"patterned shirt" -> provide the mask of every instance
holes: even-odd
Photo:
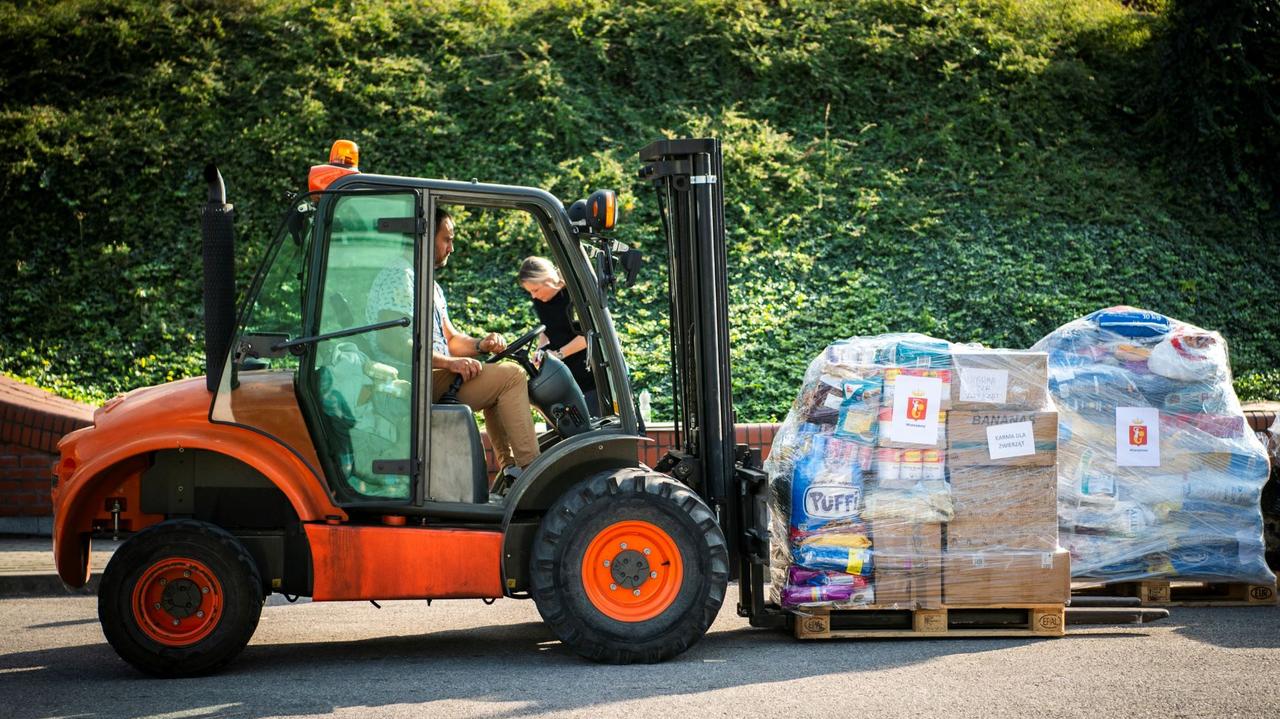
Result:
[[[397,257],[392,263],[379,272],[372,284],[366,309],[366,321],[371,324],[377,322],[380,312],[386,310],[409,317],[413,317],[414,297],[414,270],[412,264],[403,257]],[[450,355],[444,332],[444,324],[449,321],[445,296],[438,283],[434,283],[433,314],[433,352],[446,356]]]

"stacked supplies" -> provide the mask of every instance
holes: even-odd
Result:
[[[1045,356],[983,350],[914,334],[853,338],[830,345],[809,365],[801,392],[776,436],[766,466],[771,482],[774,599],[784,606],[931,608],[956,599],[962,603],[1064,601],[1069,572],[1066,554],[1057,550],[1054,456],[1057,416],[1046,406]]]
[[[1001,350],[953,353],[955,405],[949,416],[947,461],[955,516],[946,527],[944,570],[944,599],[949,606],[1064,602],[1069,594],[1069,556],[1058,548],[1056,504],[1057,413],[1047,399],[1047,357],[1042,353]]]
[[[1149,311],[1117,306],[1066,324],[1041,340],[1034,349],[1049,353],[1049,387],[1059,411],[1058,508],[1062,544],[1071,552],[1074,577],[1108,581],[1172,579],[1270,584],[1276,580],[1264,561],[1260,496],[1268,475],[1267,454],[1246,423],[1232,387],[1225,343],[1221,336]]]

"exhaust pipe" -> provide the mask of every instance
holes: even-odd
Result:
[[[214,164],[208,164],[204,172],[208,188],[208,199],[201,212],[202,246],[204,282],[203,287],[206,383],[210,393],[217,390],[235,328],[235,286],[233,206],[227,203],[223,178]]]

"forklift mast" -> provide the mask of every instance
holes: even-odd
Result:
[[[640,179],[654,183],[668,247],[671,358],[676,446],[656,467],[694,488],[715,512],[729,546],[734,578],[740,581],[739,615],[750,616],[754,625],[770,624],[769,615],[782,616],[765,610],[763,585],[768,571],[767,477],[760,469],[759,453],[736,443],[731,391],[722,157],[719,139],[657,140],[640,151]]]

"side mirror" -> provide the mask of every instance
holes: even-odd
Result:
[[[617,255],[626,278],[625,281],[625,286],[630,287],[634,285],[638,273],[643,262],[643,257],[639,250],[633,249],[629,249]]]

